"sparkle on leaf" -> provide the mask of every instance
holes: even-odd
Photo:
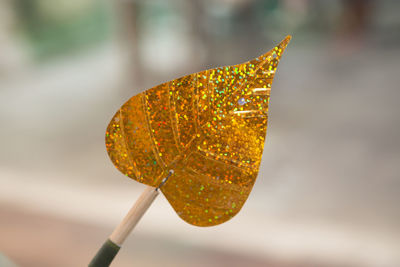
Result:
[[[271,86],[279,60],[290,39],[289,35],[277,46],[265,54],[246,63],[207,70],[185,76],[149,89],[129,99],[116,113],[107,128],[106,135],[106,149],[114,165],[123,173],[135,180],[154,187],[158,186],[172,168],[175,172],[160,189],[180,217],[188,223],[199,226],[210,226],[225,222],[239,212],[250,192],[257,176],[262,155],[267,126],[267,113]]]

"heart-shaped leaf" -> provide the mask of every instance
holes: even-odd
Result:
[[[106,133],[106,148],[113,163],[122,173],[139,182],[152,186],[156,188],[171,169],[175,171],[161,189],[168,200],[179,216],[188,223],[199,226],[209,226],[223,223],[238,213],[250,193],[257,176],[262,155],[266,133],[268,116],[268,106],[272,82],[281,56],[291,38],[289,35],[278,45],[266,54],[243,64],[212,69],[192,74],[162,84],[147,90],[129,99],[116,113],[108,126]]]

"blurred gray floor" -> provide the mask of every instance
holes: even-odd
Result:
[[[162,196],[143,219],[116,266],[129,266],[128,261],[139,255],[141,266],[158,266],[159,258],[150,255],[163,254],[165,266],[217,266],[229,258],[246,261],[253,266],[277,266],[282,261],[289,266],[302,266],[302,262],[324,262],[320,266],[400,266],[400,213],[398,206],[400,199],[400,145],[399,92],[400,76],[398,72],[400,49],[367,46],[351,52],[338,53],[331,45],[317,42],[315,46],[303,46],[294,39],[282,59],[273,85],[270,108],[270,119],[262,165],[254,190],[240,214],[228,223],[214,228],[201,229],[187,225],[178,218]],[[142,88],[119,90],[126,85],[120,82],[122,73],[121,60],[111,46],[74,61],[46,66],[23,75],[0,81],[0,141],[1,145],[0,160],[0,237],[0,252],[18,257],[19,252],[27,254],[26,259],[40,258],[44,260],[32,266],[55,266],[54,254],[68,251],[69,246],[57,246],[71,237],[69,244],[81,244],[79,264],[92,254],[144,188],[116,171],[107,157],[104,145],[104,132],[109,119],[122,103]],[[39,231],[44,231],[42,237],[31,235],[31,242],[42,238],[47,245],[50,255],[41,250],[30,256],[27,247],[17,245],[25,239],[26,221],[32,221]],[[147,77],[143,90],[161,82],[160,78]],[[188,249],[199,264],[180,261],[182,249],[189,261]],[[168,73],[163,79],[167,80],[180,77],[183,73]],[[74,239],[84,233],[89,240]],[[146,244],[140,248],[135,241]]]
[[[56,217],[38,213],[23,212],[17,208],[11,211],[8,207],[0,207],[0,212],[8,218],[0,223],[3,234],[2,238],[8,240],[7,247],[8,256],[12,258],[21,266],[29,266],[33,267],[52,266],[68,267],[73,266],[86,266],[104,240],[104,236],[109,234],[112,228],[102,227],[79,223],[69,220],[62,220]],[[149,234],[144,235],[139,233],[127,241],[113,262],[112,266],[164,266],[168,267],[183,266],[199,267],[203,266],[218,267],[224,266],[229,267],[240,267],[244,266],[261,267],[267,266],[274,267],[305,267],[316,262],[299,261],[276,259],[272,256],[267,260],[265,256],[247,255],[243,253],[236,253],[215,249],[210,249],[204,246],[189,245],[183,240],[173,240]],[[16,229],[20,235],[24,235],[27,241],[22,243],[14,237]],[[329,267],[335,265],[324,263],[318,263],[324,267]],[[54,242],[54,240],[62,240],[62,242]],[[43,238],[51,236],[51,238]]]

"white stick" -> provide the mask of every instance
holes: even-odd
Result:
[[[173,170],[170,170],[168,176],[163,179],[157,188],[152,187],[148,185],[139,198],[122,221],[116,228],[96,254],[92,259],[88,266],[91,267],[106,267],[110,265],[114,258],[117,254],[121,246],[127,237],[133,229],[150,206],[159,193],[159,189],[165,184],[168,179],[174,172]]]
[[[121,246],[127,237],[150,206],[159,193],[159,192],[156,188],[149,186],[147,187],[122,221],[115,229],[111,235],[110,234],[109,239],[117,245]]]

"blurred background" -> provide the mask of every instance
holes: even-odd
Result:
[[[341,1],[315,0],[212,0],[200,1],[170,0],[78,0],[62,1],[42,0],[1,0],[0,5],[0,252],[0,266],[51,266],[85,266],[143,190],[144,186],[127,178],[116,170],[106,154],[104,142],[105,129],[114,112],[130,97],[157,84],[188,74],[217,66],[241,63],[268,51],[288,34],[294,35],[280,63],[271,94],[268,134],[260,172],[253,191],[241,212],[226,224],[210,228],[193,227],[181,220],[162,196],[157,199],[128,240],[115,260],[112,266],[269,266],[273,267],[328,266],[400,267],[400,107],[398,103],[400,96],[400,1],[345,0]]]

